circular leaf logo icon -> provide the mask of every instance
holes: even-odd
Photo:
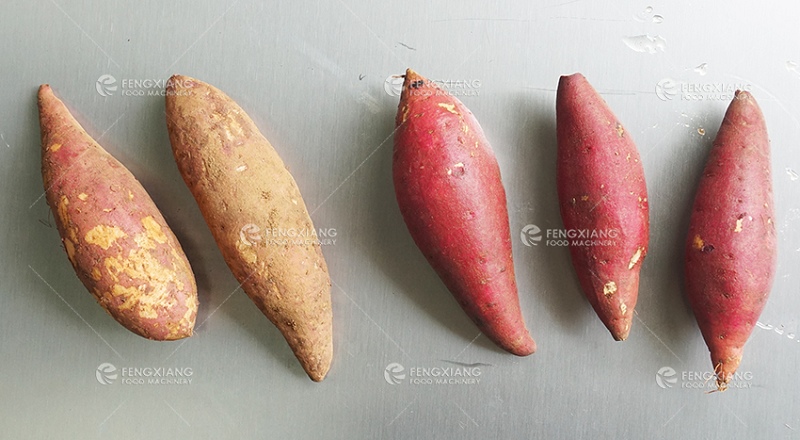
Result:
[[[401,364],[397,363],[389,363],[385,369],[384,373],[384,377],[387,383],[394,385],[398,384],[405,379],[406,375],[404,372],[404,368]]]
[[[97,367],[96,372],[96,378],[99,383],[103,385],[108,385],[113,383],[117,379],[118,375],[116,372],[117,368],[113,364],[107,363],[102,363]]]
[[[679,88],[679,84],[676,80],[669,78],[664,78],[658,82],[655,88],[656,95],[663,101],[671,100],[678,94]]]
[[[384,89],[389,96],[397,97],[401,95],[402,89],[402,85],[404,81],[404,77],[401,75],[391,75],[386,78],[384,85]]]
[[[656,382],[658,386],[665,389],[674,386],[677,382],[677,374],[675,370],[670,367],[666,366],[659,369],[656,375]]]
[[[116,84],[116,80],[113,76],[108,74],[104,74],[99,77],[96,82],[96,89],[99,94],[104,97],[110,96],[119,88],[114,84]]]
[[[523,244],[529,247],[533,246],[537,246],[542,239],[541,230],[538,226],[531,224],[524,226],[521,232],[520,236]]]

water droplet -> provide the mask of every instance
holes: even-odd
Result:
[[[704,128],[700,127],[702,128],[698,128],[697,131],[699,135],[704,136],[706,132],[705,132]]]
[[[663,22],[664,20],[663,16],[659,15],[654,15],[652,18],[653,23],[659,24]]]
[[[790,168],[786,168],[786,172],[791,180],[794,181],[798,180],[800,177],[797,172]]]
[[[666,40],[662,37],[658,35],[653,36],[647,35],[639,35],[637,36],[626,36],[622,38],[622,41],[631,49],[637,52],[654,54],[658,52],[664,52],[666,49]]]
[[[700,75],[703,76],[707,74],[707,71],[708,63],[702,63],[694,68],[693,70]]]
[[[778,335],[782,335],[784,334],[784,330],[783,329],[775,328],[774,330]]]
[[[795,339],[796,335],[795,333],[789,333],[791,334],[787,334],[787,338],[791,339]]]
[[[770,330],[774,327],[773,326],[768,324],[765,324],[759,321],[758,320],[756,324],[760,329]]]
[[[799,63],[795,61],[787,61],[785,66],[788,71],[792,71],[800,73],[800,63]]]
[[[653,12],[653,7],[651,6],[647,6],[644,11],[645,11],[645,13],[649,14]]]

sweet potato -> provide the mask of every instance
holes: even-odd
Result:
[[[580,73],[561,77],[558,86],[556,107],[557,119],[557,186],[561,216],[569,238],[571,258],[583,291],[598,316],[616,340],[621,341],[628,337],[631,327],[634,309],[637,302],[640,270],[648,249],[649,223],[649,209],[643,168],[634,142],[602,98]]]
[[[688,298],[710,353],[720,391],[726,389],[741,361],[744,347],[767,301],[776,269],[777,250],[770,166],[770,149],[766,126],[761,110],[750,93],[738,90],[726,113],[710,153],[695,196],[685,253],[685,279]]]
[[[449,95],[435,84],[410,69],[405,74],[396,121],[396,130],[394,138],[393,177],[396,196],[404,220],[414,241],[461,306],[482,332],[499,346],[517,356],[525,356],[535,352],[535,344],[526,327],[521,313],[514,271],[506,197],[495,155],[475,117],[458,99]]]
[[[206,83],[185,76],[175,75],[169,81],[166,93],[167,125],[175,159],[186,184],[195,198],[204,217],[227,264],[249,297],[281,332],[310,378],[319,382],[327,375],[332,359],[332,311],[328,270],[318,240],[268,240],[258,234],[252,239],[242,239],[242,230],[265,231],[272,237],[315,230],[297,185],[277,153],[242,108],[220,90]]]
[[[52,211],[68,257],[80,280],[110,315],[129,330],[143,337],[156,340],[173,340],[192,336],[198,305],[196,284],[190,265],[177,240],[149,195],[132,174],[89,136],[47,85],[41,85],[38,96],[42,142],[42,172],[47,201]]]

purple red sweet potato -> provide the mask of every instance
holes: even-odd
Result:
[[[396,119],[396,130],[394,138],[393,175],[396,197],[404,220],[414,241],[460,305],[482,332],[499,346],[516,355],[525,356],[535,352],[535,344],[526,327],[521,313],[515,277],[505,192],[501,179],[499,167],[492,149],[475,117],[461,102],[424,77],[410,69],[406,72]]]
[[[725,390],[741,361],[744,347],[767,301],[776,269],[777,250],[770,166],[770,149],[765,120],[758,105],[750,93],[738,90],[726,113],[710,153],[697,190],[691,217],[685,253],[685,271],[687,295],[701,331],[709,350],[720,390]]]
[[[576,236],[602,237],[602,240],[570,240],[570,255],[583,291],[599,317],[617,341],[628,338],[631,327],[634,309],[637,302],[640,270],[648,249],[649,225],[649,208],[644,173],[637,149],[631,137],[602,98],[581,74],[560,77],[556,101],[558,149],[557,158],[557,185],[561,216],[565,228]]]
[[[242,240],[240,232],[249,227],[286,231],[313,231],[314,227],[296,183],[276,151],[241,107],[220,90],[204,82],[175,74],[168,83],[166,102],[167,125],[175,159],[185,182],[195,198],[204,217],[226,262],[246,293],[262,312],[281,332],[309,377],[315,381],[321,381],[329,370],[333,356],[332,339],[332,312],[329,275],[319,242],[312,240],[298,240],[286,243],[267,240]]]
[[[143,337],[156,340],[172,340],[192,336],[198,305],[197,290],[193,273],[180,245],[151,198],[132,174],[89,136],[47,85],[41,85],[38,96],[42,142],[42,170],[46,199],[52,211],[68,257],[80,280],[110,315],[129,330]]]

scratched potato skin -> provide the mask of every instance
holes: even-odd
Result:
[[[46,200],[51,209],[68,258],[81,281],[106,311],[127,329],[143,337],[154,340],[174,340],[192,336],[198,304],[196,283],[190,265],[179,243],[146,191],[128,170],[89,136],[47,85],[41,85],[38,96],[42,142],[42,171]]]
[[[245,292],[268,319],[279,329],[305,371],[313,381],[322,381],[329,370],[333,357],[332,309],[328,269],[319,244],[313,241],[300,243],[271,243],[266,231],[312,231],[314,227],[296,182],[276,151],[241,107],[223,92],[209,84],[186,76],[174,75],[167,85],[166,107],[167,125],[174,156],[183,178],[195,199],[227,264]],[[264,230],[263,236],[250,240],[242,238],[245,230],[253,225]]]

